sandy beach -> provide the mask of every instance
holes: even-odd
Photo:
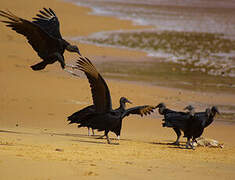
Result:
[[[0,63],[0,172],[2,180],[25,180],[104,179],[182,179],[220,179],[233,180],[235,176],[235,140],[235,126],[228,123],[216,122],[220,117],[216,117],[215,122],[205,130],[203,137],[215,139],[224,144],[224,148],[197,147],[195,151],[184,149],[185,139],[181,138],[181,147],[166,144],[174,141],[176,137],[172,129],[162,128],[161,121],[162,117],[156,112],[153,116],[146,117],[130,116],[124,119],[119,145],[108,145],[105,139],[96,139],[97,136],[87,136],[87,129],[77,129],[76,125],[67,125],[67,117],[76,111],[92,103],[91,94],[87,80],[84,76],[80,78],[74,77],[61,70],[58,62],[48,66],[45,70],[38,72],[31,71],[30,66],[41,60],[28,44],[25,38],[6,27],[1,22],[0,27],[0,46],[1,52]],[[61,1],[51,0],[40,0],[32,2],[28,0],[18,1],[12,1],[2,0],[0,10],[8,9],[22,18],[31,19],[40,8],[49,7],[55,10],[60,20],[61,32],[64,37],[82,36],[105,30],[119,30],[140,29],[144,26],[137,26],[128,21],[115,18],[90,15],[90,9],[78,6]],[[155,105],[164,101],[170,108],[181,110],[188,104],[196,104],[197,111],[204,110],[204,105],[234,105],[235,99],[234,93],[226,94],[214,92],[208,93],[149,85],[138,83],[107,79],[107,83],[111,91],[113,107],[118,107],[119,98],[124,96],[131,100],[134,106],[146,104]],[[95,60],[95,65],[103,55],[107,59],[128,59],[132,60],[144,58],[146,54],[142,52],[83,44],[78,44],[83,55]],[[65,52],[66,63],[74,63],[77,55]],[[113,143],[117,142],[115,135],[110,133]],[[97,135],[102,135],[102,132],[96,132]]]

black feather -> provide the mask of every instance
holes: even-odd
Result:
[[[53,15],[48,9],[44,8],[43,8],[49,15]]]
[[[55,17],[56,15],[52,9],[50,7],[49,10]]]
[[[39,10],[40,13],[47,17],[50,17],[48,14],[41,10]]]
[[[68,47],[72,47],[69,43],[63,39],[60,33],[59,26],[59,21],[53,10],[49,8],[48,11],[45,7],[43,12],[42,10],[38,11],[42,14],[36,14],[37,17],[34,17],[32,22],[25,19],[20,18],[16,16],[9,11],[5,12],[5,11],[0,10],[0,16],[6,18],[7,20],[0,21],[1,22],[5,23],[7,27],[9,27],[13,30],[27,38],[28,42],[37,53],[38,55],[43,61],[37,64],[38,65],[31,66],[33,70],[38,70],[45,69],[46,65],[51,64],[57,61],[61,62],[60,63],[63,69],[65,65],[64,61],[64,57],[63,55],[66,48],[68,51]],[[71,50],[69,51],[77,52],[77,50]]]
[[[47,18],[39,14],[37,14],[35,15],[43,19],[47,19]]]

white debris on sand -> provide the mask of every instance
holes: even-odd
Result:
[[[219,143],[217,140],[201,137],[200,137],[196,139],[198,141],[194,143],[194,146],[200,146],[207,147],[220,148],[224,148],[224,144],[223,143]]]

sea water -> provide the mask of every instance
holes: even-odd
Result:
[[[80,6],[90,7],[93,11],[92,14],[117,17],[121,19],[126,19],[131,20],[134,24],[143,25],[149,25],[154,28],[148,29],[128,31],[99,32],[86,37],[77,37],[73,39],[86,43],[91,43],[103,46],[108,46],[121,47],[143,51],[147,52],[149,56],[161,57],[166,61],[170,61],[186,65],[182,70],[200,71],[215,75],[231,76],[235,76],[235,0],[144,0],[146,1],[138,0],[68,0]]]

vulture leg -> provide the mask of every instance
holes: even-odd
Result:
[[[93,129],[89,127],[88,128],[88,136],[91,136],[91,134],[90,130],[92,130],[92,134],[94,137],[95,134]]]
[[[66,64],[65,66],[73,69],[77,67],[75,66],[70,64]]]
[[[90,129],[90,127],[88,127],[88,136],[91,136]]]
[[[174,145],[180,145],[179,141],[181,134],[181,133],[180,129],[176,128],[173,128],[173,129],[175,132],[177,136],[177,138],[175,142],[171,144]]]
[[[190,138],[187,137],[186,148],[188,149],[190,145]]]
[[[62,69],[64,69],[66,65],[65,64],[64,58],[61,54],[57,53],[52,54],[56,57],[58,58],[56,59],[60,62]]]
[[[192,138],[187,137],[186,148],[189,149],[189,148],[194,149],[193,145],[190,143],[190,139]]]
[[[111,142],[109,138],[108,133],[110,131],[106,130],[105,131],[105,135],[107,139],[108,144],[111,144]]]
[[[191,146],[192,144],[192,149],[194,150],[195,149],[194,144],[194,142],[197,143],[197,141],[194,137],[192,140]]]
[[[31,68],[35,71],[41,70],[45,68],[47,64],[45,61],[43,61],[41,62],[31,66]]]

